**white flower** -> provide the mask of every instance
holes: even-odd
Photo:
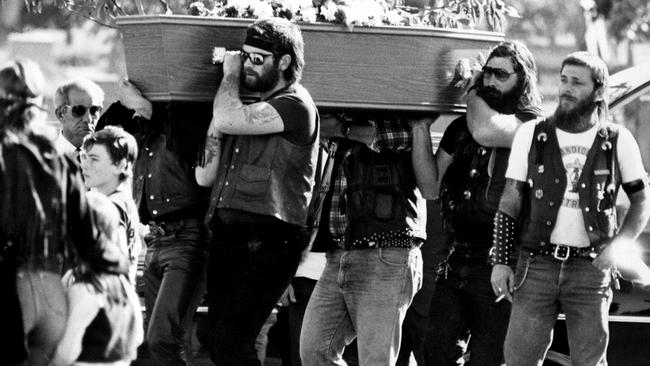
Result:
[[[328,21],[334,21],[336,18],[337,5],[332,1],[326,1],[321,7],[321,14],[327,22]]]
[[[316,22],[317,18],[317,9],[313,7],[309,7],[311,8],[302,8],[300,12],[301,16],[301,20],[308,23],[312,23]]]

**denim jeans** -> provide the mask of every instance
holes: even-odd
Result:
[[[300,228],[280,223],[267,223],[265,224],[245,224],[217,225],[213,230],[214,241],[210,251],[208,270],[208,298],[209,312],[208,321],[213,332],[207,341],[213,345],[210,350],[212,360],[219,366],[261,365],[255,346],[256,340],[262,328],[296,271],[306,243],[297,239]]]
[[[421,288],[422,272],[421,252],[419,248],[379,248],[377,249],[337,250],[328,252],[326,267],[313,292],[305,314],[300,341],[300,352],[303,364],[311,366],[328,365],[347,365],[341,356],[345,348],[356,336],[359,356],[359,365],[364,366],[394,365],[399,351],[402,324],[407,310],[415,294]]]
[[[53,272],[38,270],[29,270],[19,269],[16,277],[17,292],[21,307],[26,342],[29,353],[25,365],[48,365],[52,355],[63,334],[66,323],[68,311],[67,299],[62,285],[60,275]]]
[[[147,339],[151,356],[157,365],[180,365],[191,364],[192,355],[189,342],[193,316],[205,293],[206,268],[208,249],[207,230],[201,227],[183,227],[173,233],[156,237],[147,243],[144,274],[145,292],[145,302],[148,322]]]
[[[299,343],[302,325],[306,308],[317,281],[309,278],[301,277],[297,277],[292,280],[292,285],[294,292],[295,302],[288,305],[287,309],[290,347],[291,365],[294,366],[301,366]]]
[[[497,366],[503,364],[503,343],[505,339],[511,307],[509,301],[501,301],[495,304],[496,297],[493,292],[490,280],[492,267],[487,263],[488,251],[486,247],[475,248],[472,244],[465,247],[457,247],[445,264],[446,270],[441,273],[437,282],[430,309],[428,330],[425,343],[425,364],[444,366],[456,365],[458,358],[463,355],[458,346],[458,341],[464,337],[467,331],[471,332],[467,349],[470,353],[470,361],[465,365]]]
[[[470,353],[470,361],[466,365],[473,365],[497,366],[503,364],[503,343],[505,339],[511,307],[508,301],[495,302],[496,297],[493,292],[490,282],[491,267],[485,262],[452,266],[453,270],[448,271],[447,278],[441,277],[437,282],[431,305],[429,316],[429,329],[427,333],[425,344],[425,364],[445,366],[452,366],[457,364],[457,359],[463,354],[459,354],[458,342],[465,334],[468,329],[471,337],[467,348]]]
[[[608,322],[608,313],[612,295],[610,287],[611,270],[600,270],[593,266],[589,258],[577,257],[561,262],[549,256],[535,255],[526,250],[521,250],[515,274],[515,289],[513,306],[505,346],[506,364],[514,366],[541,365],[552,340],[552,331],[560,310],[565,313],[568,338],[572,365],[606,365],[606,351],[609,337]]]

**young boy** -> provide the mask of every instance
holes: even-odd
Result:
[[[138,149],[135,138],[120,127],[108,126],[107,127],[86,137],[82,143],[81,166],[86,187],[105,195],[116,205],[120,213],[121,226],[125,231],[119,235],[126,235],[127,248],[123,248],[130,258],[129,280],[135,285],[138,258],[142,245],[141,237],[138,232],[140,222],[136,205],[132,197],[131,181],[133,173],[133,165],[137,157]]]

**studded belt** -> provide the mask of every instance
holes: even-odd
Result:
[[[552,257],[560,261],[565,261],[571,258],[578,257],[587,257],[593,260],[599,253],[599,248],[591,246],[589,247],[576,247],[564,245],[556,244],[550,244],[548,248],[536,250],[531,250],[534,252],[541,255],[547,255]]]

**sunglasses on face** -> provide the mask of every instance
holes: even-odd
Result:
[[[102,112],[103,108],[102,106],[92,106],[88,107],[81,105],[78,105],[74,106],[69,106],[71,111],[72,116],[76,118],[79,118],[85,115],[87,110],[89,110],[90,114],[94,116],[99,114]]]
[[[502,81],[506,81],[510,76],[511,75],[516,73],[515,71],[511,72],[507,72],[506,70],[498,68],[493,68],[488,66],[484,66],[482,70],[483,72],[483,76],[487,78],[491,75],[495,77],[497,80]]]
[[[242,62],[244,62],[248,59],[253,65],[258,65],[256,66],[262,65],[264,64],[266,57],[273,56],[273,54],[263,54],[252,52],[247,52],[242,50],[241,53]]]

